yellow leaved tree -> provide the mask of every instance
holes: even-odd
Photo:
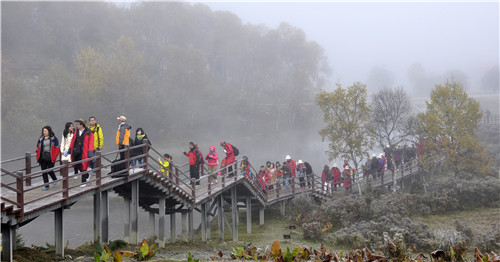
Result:
[[[369,126],[370,108],[367,103],[367,92],[366,85],[359,82],[357,82],[346,88],[342,88],[340,84],[337,84],[337,88],[332,92],[322,91],[316,95],[316,104],[320,107],[323,112],[323,119],[326,125],[323,129],[319,131],[322,139],[329,141],[329,150],[328,152],[330,160],[340,157],[353,162],[356,170],[359,170],[359,164],[369,156],[368,151],[373,147],[374,143],[373,137],[369,134]]]
[[[430,101],[426,102],[427,109],[426,112],[418,114],[419,124],[417,132],[420,142],[425,144],[423,153],[420,157],[420,162],[423,167],[428,169],[439,163],[446,169],[452,171],[459,176],[467,174],[484,174],[488,173],[491,165],[491,158],[485,147],[481,143],[475,132],[483,115],[480,109],[479,102],[467,95],[462,85],[458,82],[451,80],[442,85],[438,85],[431,91]]]

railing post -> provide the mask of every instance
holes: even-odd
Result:
[[[281,185],[281,179],[280,182],[276,183],[276,190],[275,188],[276,192],[277,198],[279,198],[279,189],[281,188],[280,183]]]
[[[123,153],[125,153],[125,157],[126,161],[125,164],[125,168],[127,171],[128,172],[130,164],[130,147],[129,145],[125,145],[126,151]]]
[[[60,171],[61,175],[63,178],[62,184],[63,190],[63,199],[67,200],[69,196],[68,181],[68,162],[69,161],[66,160],[62,161],[62,166]]]
[[[315,178],[314,173],[312,173],[311,176],[311,181],[312,185],[311,183],[312,192],[315,192],[315,181],[314,176]]]
[[[18,171],[17,173],[16,171],[17,176],[16,180],[16,184],[18,192],[16,193],[17,197],[17,207],[21,209],[20,217],[24,217],[24,185],[23,178],[24,176],[22,171]]]
[[[96,153],[97,159],[95,160],[96,162],[96,170],[97,168],[96,175],[96,186],[100,188],[101,186],[102,167],[102,153],[101,151],[97,151]]]
[[[26,179],[26,186],[31,186],[31,175],[30,177],[31,171],[31,154],[30,152],[26,152],[25,155],[25,161]]]
[[[384,176],[385,172],[381,170],[381,187],[384,188]]]
[[[179,171],[177,167],[175,167],[175,182],[178,187],[179,185]]]
[[[227,172],[223,172],[221,181],[222,187],[223,188],[225,188],[225,173]],[[227,169],[227,166],[224,168]],[[224,170],[225,169],[221,170],[224,171]]]
[[[296,194],[295,193],[295,177],[293,176],[291,177],[292,191],[292,195]]]
[[[208,177],[208,196],[211,197],[211,186],[212,178],[210,174]]]
[[[238,176],[238,167],[237,169],[238,165],[236,160],[234,163],[233,171],[234,177],[234,181],[236,181]]]
[[[144,166],[143,168],[146,170],[148,170],[148,161],[149,143],[148,139],[144,139],[143,142],[143,152],[144,156],[143,160]]]

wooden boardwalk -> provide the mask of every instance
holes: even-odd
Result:
[[[202,214],[202,239],[207,240],[210,217],[215,217],[216,212],[219,222],[219,238],[223,238],[224,221],[223,202],[230,201],[234,224],[230,226],[233,236],[233,240],[237,241],[237,202],[243,202],[247,209],[247,214],[251,214],[250,210],[253,203],[259,205],[260,223],[264,223],[264,208],[286,201],[300,195],[307,195],[319,200],[327,200],[337,193],[358,193],[361,185],[369,182],[374,189],[398,185],[406,177],[410,177],[419,171],[416,165],[410,165],[396,172],[394,179],[390,170],[382,178],[357,180],[349,189],[323,185],[319,176],[312,174],[306,178],[302,187],[298,178],[291,178],[287,190],[282,180],[266,187],[256,175],[250,177],[237,170],[241,161],[237,161],[232,165],[234,171],[229,175],[228,167],[216,171],[225,174],[217,176],[217,181],[212,181],[211,176],[203,176],[196,182],[174,164],[170,164],[169,177],[159,173],[159,164],[156,160],[161,154],[146,144],[135,147],[143,147],[145,153],[133,159],[144,159],[144,164],[135,168],[129,167],[129,148],[104,154],[98,153],[95,158],[96,167],[83,188],[80,175],[75,176],[67,163],[59,163],[52,170],[57,174],[57,186],[53,187],[51,181],[49,190],[42,192],[43,184],[40,179],[42,172],[36,164],[32,165],[34,156],[28,153],[23,157],[2,161],[2,191],[1,195],[2,233],[8,236],[19,227],[50,211],[56,211],[56,226],[58,211],[62,222],[62,211],[84,197],[94,197],[94,239],[98,237],[106,242],[108,233],[107,225],[101,222],[108,214],[100,214],[100,205],[107,207],[108,192],[112,190],[122,196],[131,209],[128,216],[130,232],[124,232],[131,242],[137,242],[137,220],[137,213],[139,206],[150,213],[150,218],[159,215],[160,222],[165,220],[165,215],[186,214],[190,232],[190,239],[194,239],[192,213],[195,209]],[[111,168],[124,163],[123,177],[112,177],[118,173],[110,174]],[[126,160],[112,162],[113,156],[120,152],[124,153]],[[56,250],[60,255],[64,252],[56,234]],[[160,243],[165,240],[164,228],[159,228]],[[3,247],[13,247],[4,237]],[[247,223],[247,232],[251,230],[251,218]],[[3,168],[10,165],[14,167],[10,171]],[[175,240],[175,231],[169,239]],[[2,258],[10,257],[3,252]],[[171,228],[175,229],[175,219]],[[63,238],[62,231],[59,240]],[[259,173],[253,170],[253,174]]]

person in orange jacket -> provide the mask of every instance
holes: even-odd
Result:
[[[117,117],[117,119],[119,123],[118,129],[116,135],[116,145],[117,145],[119,149],[123,149],[127,145],[129,145],[130,134],[131,126],[126,123],[127,119],[125,116],[119,116],[121,117]],[[120,154],[121,160],[125,159],[125,154],[124,152],[120,152]]]

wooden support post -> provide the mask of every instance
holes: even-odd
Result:
[[[224,223],[223,218],[224,214],[223,207],[222,199],[222,195],[218,195],[220,196],[217,199],[217,209],[218,219],[219,241],[222,242],[224,241]]]
[[[182,226],[182,236],[187,243],[188,240],[188,216],[187,212],[183,211],[181,214]]]
[[[109,191],[102,191],[101,194],[101,229],[102,235],[101,242],[104,243],[108,243],[109,241]]]
[[[125,197],[124,200],[124,208],[125,206],[124,215],[124,241],[127,241],[125,242],[130,243],[130,219],[131,201],[129,198]]]
[[[100,204],[101,206],[101,192],[95,192],[97,193],[93,195],[93,219],[94,239],[94,243],[101,241],[101,217],[100,213],[101,209]]]
[[[10,223],[8,224],[1,224],[2,244],[2,251],[1,260],[4,261],[13,261],[13,252],[15,244],[15,238],[16,232],[15,227],[10,225]]]
[[[188,218],[189,236],[189,240],[190,242],[194,242],[194,211],[193,207],[190,207],[189,210],[188,214]]]
[[[24,217],[24,193],[23,172],[21,171],[17,171],[19,172],[16,172],[17,177],[16,180],[16,189],[19,191],[16,193],[16,197],[17,207],[21,209],[20,217]]]
[[[63,207],[56,209],[54,213],[55,217],[55,254],[63,258],[64,258],[64,234],[63,219],[64,221],[63,215],[64,217]]]
[[[231,199],[232,219],[232,232],[233,240],[234,242],[238,242],[238,216],[237,211],[238,213],[237,204],[237,200],[236,187],[232,187],[231,190]]]
[[[139,180],[135,180],[130,182],[131,186],[131,206],[130,210],[131,230],[131,243],[136,244],[138,244],[138,229],[139,223],[138,219],[139,219],[138,215],[139,207]]]
[[[31,186],[31,175],[30,177],[31,171],[31,154],[30,152],[26,152],[25,155],[25,165],[26,171],[25,169],[26,177],[26,186]]]
[[[265,209],[264,207],[260,207],[259,210],[259,225],[264,225],[265,220],[264,222],[265,217],[264,219],[265,213]]]
[[[282,201],[281,204],[281,216],[284,217],[285,215],[285,201]]]
[[[166,203],[166,199],[162,197],[163,198],[159,198],[159,224],[158,228],[159,230],[158,235],[159,247],[163,248],[164,247],[165,247],[165,222],[166,213],[165,215]],[[173,215],[175,216],[175,212]]]
[[[207,223],[207,215],[206,204],[204,203],[202,204],[201,205],[201,232],[202,242],[207,242],[207,229],[206,231]]]
[[[207,202],[206,204],[207,216],[206,227],[207,241],[211,239],[211,224],[210,213],[211,211],[210,202]]]
[[[156,235],[155,214],[154,212],[148,212],[149,214],[149,237],[150,239],[154,239],[155,235]]]
[[[246,200],[246,205],[247,227],[247,234],[251,234],[252,232],[252,228],[251,205],[251,197],[247,197]]]
[[[176,214],[174,211],[174,213],[170,215],[170,234],[171,234],[170,238],[170,242],[172,243],[176,242]]]
[[[292,195],[295,195],[295,177],[291,177]]]

